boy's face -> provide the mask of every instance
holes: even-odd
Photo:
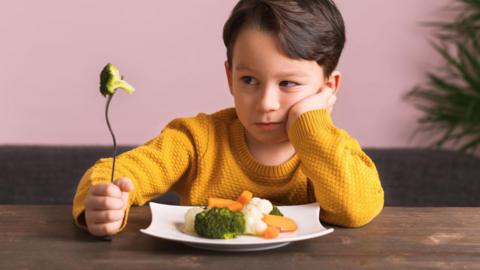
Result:
[[[291,59],[283,53],[277,40],[270,34],[255,28],[245,28],[238,35],[234,45],[233,51],[232,68],[226,61],[225,65],[230,91],[234,99],[236,111],[239,119],[245,128],[249,139],[254,139],[257,143],[268,144],[274,144],[288,141],[286,126],[289,109],[297,102],[320,91],[325,83],[322,67],[313,61]],[[273,123],[268,125],[264,123]]]

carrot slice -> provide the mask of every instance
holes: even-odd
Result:
[[[212,197],[210,198],[208,198],[208,208],[216,207],[220,208],[225,207],[229,207],[227,206],[235,202],[234,200],[220,198]]]
[[[233,203],[227,206],[231,211],[233,211],[237,212],[242,210],[244,206],[244,205],[239,202],[234,201]]]
[[[263,237],[266,239],[271,239],[276,238],[278,237],[280,233],[280,229],[277,227],[268,225],[267,229],[263,232]]]
[[[228,199],[218,198],[212,197],[208,199],[208,208],[218,207],[219,208],[224,208],[224,207],[228,208],[233,211],[238,211],[242,210],[243,206],[242,204],[236,201]]]
[[[244,190],[238,198],[237,201],[241,203],[243,205],[245,205],[249,203],[253,196],[253,194],[249,191]]]
[[[288,232],[295,231],[297,228],[295,221],[287,217],[283,216],[270,215],[266,214],[265,216],[264,214],[263,220],[267,225],[272,226],[279,228],[281,232]]]

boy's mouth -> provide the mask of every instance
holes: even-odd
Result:
[[[276,129],[280,127],[282,123],[280,122],[258,122],[260,123],[255,123],[255,126],[263,130],[272,130]]]

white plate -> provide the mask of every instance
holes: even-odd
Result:
[[[221,239],[209,239],[185,233],[182,230],[184,222],[184,215],[191,206],[179,206],[167,205],[150,202],[149,204],[152,215],[152,220],[150,225],[145,229],[140,229],[140,231],[146,234],[164,239],[181,242],[187,245],[204,249],[223,251],[252,251],[272,249],[287,245],[291,242],[304,240],[319,237],[333,232],[333,228],[327,229],[321,225],[319,218],[320,209],[318,203],[290,206],[280,206],[278,207],[284,215],[293,219],[296,223],[298,227],[297,231],[288,233],[281,233],[279,237],[274,239],[266,239],[259,237],[243,235],[236,238],[227,240]]]

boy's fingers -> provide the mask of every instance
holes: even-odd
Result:
[[[96,236],[100,236],[113,235],[117,233],[122,223],[118,221],[116,222],[101,224],[89,224],[88,227],[88,231],[92,234]]]
[[[100,224],[106,223],[110,223],[122,220],[124,216],[124,210],[102,210],[98,211],[88,211],[86,214],[86,219],[87,219],[89,223]]]
[[[328,99],[327,104],[327,110],[330,114],[333,110],[334,105],[336,102],[336,95],[333,95]]]
[[[321,93],[328,96],[333,95],[333,89],[327,86],[326,86],[322,88]]]
[[[332,95],[329,99],[328,102],[328,106],[332,106],[336,103],[337,97],[336,99],[336,95]]]
[[[121,197],[121,191],[118,186],[117,186],[110,183],[105,184],[103,183],[101,184],[97,184],[91,187],[90,190],[91,194],[95,196],[106,196],[117,197]]]
[[[88,196],[85,202],[85,208],[89,210],[119,210],[124,209],[125,204],[123,200],[120,198],[111,197],[103,196]]]
[[[327,106],[327,110],[330,114],[333,110],[334,106],[332,105],[328,107]]]
[[[122,194],[121,198],[124,203],[124,206],[127,206],[128,204],[129,192],[122,192]]]
[[[133,190],[134,188],[134,186],[132,182],[129,178],[125,177],[114,181],[114,184],[119,187],[121,191],[125,192],[129,192]]]

